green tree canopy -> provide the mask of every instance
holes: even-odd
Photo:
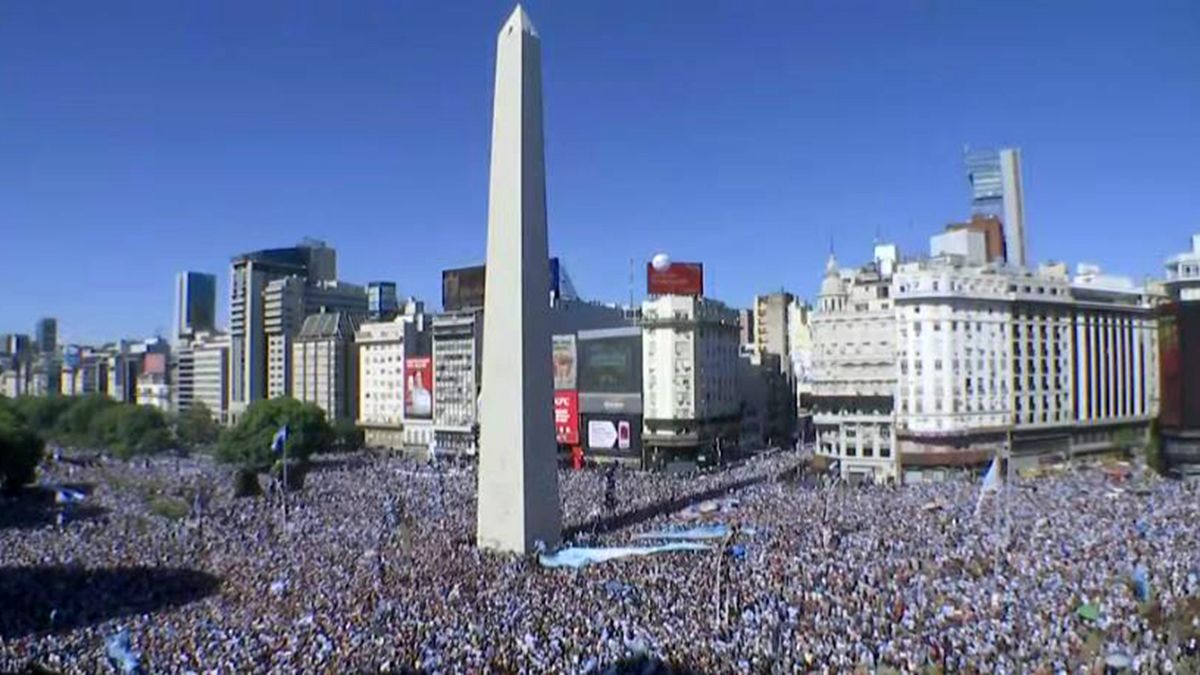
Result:
[[[181,444],[190,448],[197,448],[211,445],[217,442],[220,434],[220,427],[214,419],[210,409],[202,402],[197,401],[179,415],[176,424],[176,435]]]
[[[286,424],[289,428],[287,451],[291,459],[303,460],[313,453],[331,448],[333,440],[333,431],[322,410],[314,404],[300,402],[291,398],[277,398],[253,402],[236,426],[222,433],[218,444],[217,456],[221,461],[237,464],[256,471],[265,471],[277,460],[271,448],[272,439],[280,427]]]
[[[333,431],[334,437],[332,445],[334,450],[341,452],[355,452],[361,449],[365,443],[365,436],[363,430],[358,428],[352,421],[342,419],[336,422],[333,426]]]
[[[170,448],[173,440],[164,415],[158,410],[149,406],[119,405],[105,409],[93,421],[90,431],[90,435],[97,445],[109,449],[118,456],[125,459],[138,455],[155,454]]]
[[[24,422],[12,409],[12,403],[0,397],[0,490],[11,492],[32,482],[36,476],[36,468],[42,458],[44,450],[44,442]]]
[[[97,447],[101,445],[92,433],[96,421],[105,411],[123,405],[99,393],[73,399],[69,407],[58,417],[51,438],[66,445]]]

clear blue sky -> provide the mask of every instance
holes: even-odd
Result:
[[[712,295],[745,306],[754,293],[783,287],[811,297],[819,282],[831,236],[844,263],[864,260],[876,231],[908,251],[925,250],[928,235],[968,213],[961,147],[1015,145],[1023,148],[1029,241],[1033,258],[1099,262],[1108,270],[1132,275],[1159,274],[1162,258],[1186,247],[1188,234],[1200,230],[1200,4],[1190,0],[1138,3],[1014,1],[745,2],[537,0],[526,5],[543,38],[550,238],[583,295],[615,301],[627,298],[629,260],[661,251],[705,263]],[[31,331],[38,315],[58,315],[64,339],[86,341],[145,335],[170,326],[173,274],[186,268],[219,274],[219,314],[226,315],[228,259],[239,251],[292,244],[305,234],[326,239],[338,249],[341,276],[348,280],[395,279],[403,291],[439,304],[440,269],[483,260],[494,36],[513,5],[506,2],[406,2],[401,0],[309,3],[235,2],[0,2],[0,331]]]

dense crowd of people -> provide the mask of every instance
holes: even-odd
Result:
[[[655,660],[694,672],[834,672],[867,671],[1090,672],[1107,658],[1124,657],[1139,672],[1170,672],[1194,661],[1200,620],[1200,547],[1195,532],[1200,500],[1187,483],[1153,480],[1115,487],[1103,472],[1088,469],[1019,482],[975,511],[980,487],[975,479],[896,487],[854,487],[816,479],[768,480],[739,487],[737,509],[716,511],[705,518],[739,528],[736,541],[709,541],[712,549],[625,559],[572,570],[542,568],[535,558],[485,554],[473,548],[475,475],[472,468],[356,457],[317,462],[302,491],[289,495],[285,528],[281,502],[272,497],[235,499],[219,490],[195,500],[188,517],[173,520],[148,511],[145,485],[168,494],[229,482],[205,459],[105,462],[86,467],[49,462],[44,479],[92,485],[85,501],[105,509],[88,517],[68,518],[31,527],[0,527],[0,576],[27,566],[86,570],[173,569],[199,571],[219,581],[212,589],[179,601],[180,583],[164,583],[160,606],[152,606],[127,582],[109,584],[104,576],[68,595],[55,588],[0,588],[0,671],[35,665],[65,672],[103,672],[106,638],[126,628],[132,647],[153,672],[324,672],[390,671],[610,673],[619,662]],[[623,471],[616,479],[617,508],[626,511],[788,471],[799,460],[781,452],[724,472],[672,477]],[[565,522],[578,527],[604,515],[609,478],[602,469],[559,474]],[[680,513],[667,513],[618,530],[587,535],[595,544],[627,544],[636,534],[685,524]],[[45,617],[24,616],[30,606],[42,611],[55,604]],[[1131,583],[1140,567],[1143,586]]]

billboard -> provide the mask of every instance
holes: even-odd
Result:
[[[445,270],[442,274],[442,303],[444,311],[455,311],[482,308],[484,304],[484,294],[486,274],[484,265]]]
[[[556,439],[559,444],[574,445],[580,443],[579,430],[578,392],[571,390],[562,390],[554,392],[554,415]]]
[[[640,455],[642,449],[641,426],[641,416],[623,415],[586,414],[582,415],[583,425],[586,430],[586,450],[589,455],[610,456]]]
[[[472,309],[480,309],[484,307],[486,279],[486,265],[442,270],[442,305],[444,311],[456,311]],[[563,296],[563,279],[564,275],[559,259],[555,257],[549,259],[549,291],[553,297]]]
[[[640,332],[629,335],[619,335],[579,339],[576,344],[578,379],[578,387],[581,392],[594,393],[615,393],[642,394],[642,343]]]
[[[576,390],[577,380],[576,339],[575,335],[553,335],[552,340],[552,355],[554,378],[554,386],[556,390]]]
[[[703,281],[703,265],[699,263],[673,262],[661,271],[654,268],[650,262],[646,264],[647,283],[647,293],[651,295],[679,295],[702,296],[704,292]]]
[[[406,419],[431,419],[433,408],[433,368],[432,357],[426,356],[406,357],[404,364],[404,413]]]

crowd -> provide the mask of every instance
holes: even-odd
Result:
[[[277,500],[232,498],[219,491],[185,519],[172,520],[147,513],[144,501],[126,495],[129,481],[178,487],[220,480],[219,469],[201,460],[156,460],[83,467],[49,464],[46,478],[96,484],[87,499],[108,509],[101,515],[31,528],[0,528],[0,573],[24,566],[66,565],[88,569],[142,567],[198,570],[219,579],[217,588],[186,603],[122,612],[128,587],[89,587],[58,607],[40,630],[22,630],[21,607],[0,606],[0,671],[36,665],[66,672],[103,672],[105,639],[125,627],[134,648],[153,672],[348,672],[373,671],[605,673],[632,659],[657,659],[694,672],[998,672],[1090,672],[1108,656],[1125,655],[1139,672],[1171,672],[1195,661],[1200,548],[1195,531],[1200,502],[1190,485],[1153,479],[1140,489],[1115,488],[1094,469],[1020,482],[975,513],[979,484],[972,480],[900,487],[857,487],[806,480],[768,480],[739,488],[737,508],[709,516],[738,528],[738,557],[727,555],[729,542],[715,542],[712,550],[627,559],[573,570],[542,568],[534,558],[486,555],[473,548],[475,474],[471,468],[431,467],[402,460],[319,461],[302,492],[289,496],[286,529]],[[795,464],[795,455],[780,453],[725,472],[677,478],[621,472],[616,481],[618,509],[630,510],[762,476],[776,476]],[[579,526],[603,514],[606,473],[591,470],[560,474],[565,522]],[[639,532],[682,524],[678,513],[593,536],[602,543],[624,544]],[[1150,598],[1137,598],[1129,579],[1142,566]],[[101,604],[111,612],[87,623],[68,620]]]

